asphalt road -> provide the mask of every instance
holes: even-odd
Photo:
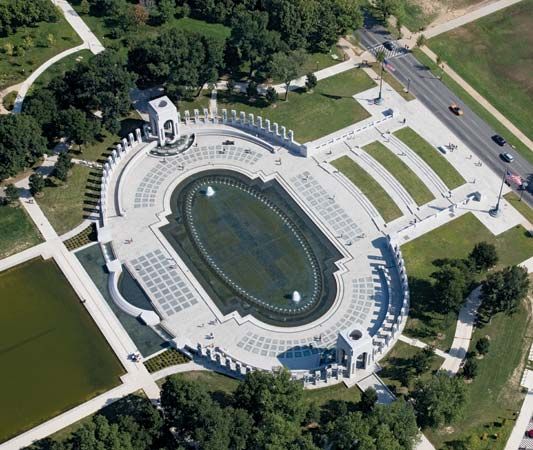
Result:
[[[410,78],[410,91],[477,155],[481,161],[497,173],[503,175],[505,169],[509,169],[529,181],[529,187],[523,195],[523,200],[533,207],[533,166],[520,155],[507,145],[502,148],[490,138],[497,133],[467,106],[449,89],[410,53],[393,58],[388,61],[394,66],[395,70],[392,74],[406,86]],[[380,44],[392,38],[382,26],[374,24],[366,24],[364,29],[359,30],[360,43],[368,49]],[[502,151],[509,151],[515,158],[512,164],[504,163],[499,156]],[[449,105],[454,102],[463,109],[464,113],[462,117],[455,116],[449,109]],[[510,186],[520,194],[516,185]]]

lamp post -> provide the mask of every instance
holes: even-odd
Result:
[[[527,191],[527,188],[529,184],[527,181],[524,181],[521,186],[521,191],[519,201],[522,201],[523,194],[526,189]]]
[[[410,86],[411,80],[409,77],[407,80],[407,91],[405,92],[409,93],[410,89]]]

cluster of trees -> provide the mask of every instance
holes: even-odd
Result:
[[[498,256],[494,245],[484,242],[479,242],[466,259],[443,259],[433,262],[440,268],[430,276],[435,280],[434,290],[439,306],[443,312],[458,311],[464,303],[465,296],[472,290],[476,275],[486,271],[498,263]]]
[[[372,389],[364,393],[360,402],[333,401],[321,408],[304,400],[301,384],[291,380],[287,371],[276,374],[256,372],[247,376],[233,394],[210,395],[201,383],[188,381],[178,377],[169,377],[162,388],[161,409],[156,409],[148,402],[133,398],[109,419],[98,415],[90,422],[84,425],[65,441],[56,442],[49,439],[32,448],[55,450],[91,449],[152,450],[199,448],[206,450],[286,449],[293,450],[317,450],[321,448],[380,450],[410,450],[417,441],[418,429],[413,408],[409,403],[399,400],[390,405],[376,405],[377,395]]]
[[[102,127],[113,133],[117,133],[120,128],[119,118],[128,113],[131,107],[129,92],[134,86],[135,75],[126,69],[126,58],[111,50],[107,50],[80,64],[62,76],[55,77],[47,86],[37,90],[24,101],[23,115],[33,117],[50,143],[59,138],[64,138],[79,146],[93,142],[100,133]]]
[[[14,1],[6,0],[0,0],[0,36],[6,36],[11,33],[15,32],[17,28],[25,26],[32,26],[41,21],[54,22],[58,20],[59,15],[52,2],[45,0],[18,0]]]

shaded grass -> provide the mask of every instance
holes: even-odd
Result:
[[[531,312],[529,304],[530,300],[525,300],[513,315],[497,314],[488,325],[475,330],[472,341],[474,343],[483,336],[489,336],[491,344],[488,354],[478,361],[478,374],[471,384],[467,384],[467,394],[463,418],[453,424],[453,432],[433,431],[427,433],[428,438],[439,448],[447,441],[454,441],[466,438],[472,433],[484,438],[479,450],[503,450],[517,417],[514,413],[519,410],[524,397],[520,392],[520,381],[532,340]]]
[[[413,370],[412,360],[415,355],[422,351],[422,349],[410,345],[402,341],[398,340],[393,347],[379,363],[382,368],[378,374],[386,385],[396,391],[402,387],[412,390],[417,379],[422,380],[428,380],[434,372],[438,370],[444,361],[444,358],[434,354],[430,368],[417,377],[412,377],[408,385],[405,384],[405,375],[408,371]]]
[[[435,198],[427,187],[409,167],[396,155],[381,143],[376,141],[362,148],[387,169],[405,188],[419,206],[429,202]]]
[[[531,118],[533,111],[533,81],[530,75],[533,70],[533,62],[530,49],[533,45],[533,31],[530,20],[533,15],[533,0],[526,0],[430,40],[429,46],[438,54],[474,88],[531,139],[533,139],[533,125]]]
[[[43,191],[43,196],[36,200],[58,234],[63,234],[78,225],[91,214],[95,212],[99,196],[100,182],[100,172],[80,165],[74,165],[71,170],[71,173],[66,184],[56,185],[50,179]]]
[[[218,110],[225,108],[229,110],[233,109],[255,114],[284,126],[294,131],[296,140],[302,143],[314,140],[369,117],[367,112],[352,96],[373,87],[374,83],[363,70],[353,69],[319,81],[312,94],[301,90],[289,93],[287,101],[280,99],[274,107],[270,106],[262,99],[251,101],[243,95],[229,95],[226,91],[218,92]]]
[[[2,52],[0,59],[0,89],[15,84],[24,80],[36,69],[46,61],[57,54],[67,49],[75,46],[81,44],[81,40],[65,19],[62,14],[59,14],[59,18],[57,22],[40,22],[34,27],[19,27],[15,33],[11,33],[6,37],[0,37],[0,52]],[[14,56],[9,56],[3,52],[4,46],[8,43],[20,48],[25,37],[31,37],[34,46],[24,51],[24,55]],[[47,38],[48,34],[53,34],[55,41],[53,45],[49,45]]]
[[[527,232],[522,226],[516,226],[495,237],[472,213],[468,213],[402,246],[402,251],[410,283],[411,303],[409,317],[403,332],[407,335],[418,338],[429,344],[433,344],[445,351],[449,349],[454,335],[457,318],[457,314],[453,313],[445,314],[439,312],[439,305],[435,304],[431,275],[438,268],[432,262],[444,258],[466,258],[477,242],[485,241],[494,244],[496,248],[500,259],[497,268],[501,268],[508,265],[518,264],[527,259],[533,254],[533,238],[528,237]]]
[[[479,103],[467,92],[448,75],[444,73],[441,81],[464,102],[467,106],[491,127],[497,133],[505,137],[508,143],[530,163],[533,164],[533,152],[513,134],[497,119]],[[419,49],[414,48],[413,53],[420,62],[427,67],[432,70],[434,74],[441,73],[433,61]]]
[[[37,88],[45,87],[56,77],[64,75],[65,72],[72,69],[80,62],[86,62],[93,56],[90,50],[80,50],[56,62],[43,72],[35,81],[32,85],[30,92]]]
[[[43,241],[40,234],[30,218],[21,205],[15,206],[0,206],[0,230],[3,230],[0,234],[0,259],[19,252],[35,245]]]
[[[333,166],[347,177],[352,183],[356,185],[375,207],[386,222],[389,222],[402,216],[402,212],[392,199],[376,180],[361,168],[357,163],[347,156],[343,156],[331,162]]]
[[[2,345],[2,370],[0,374],[0,393],[2,400],[0,411],[0,442],[7,439],[120,384],[119,376],[123,374],[124,370],[103,336],[63,274],[53,260],[34,259],[0,274],[1,305],[3,313],[0,317],[0,341]]]
[[[533,225],[533,209],[527,205],[524,201],[520,201],[520,198],[515,192],[511,191],[504,195],[504,198],[528,220]]]
[[[450,190],[452,190],[464,184],[465,180],[453,166],[452,164],[447,161],[445,157],[438,152],[438,150],[431,145],[415,131],[408,127],[395,131],[394,135],[401,140],[424,160],[442,180]]]

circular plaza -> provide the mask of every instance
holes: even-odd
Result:
[[[140,140],[140,130],[115,151],[104,169],[99,239],[111,275],[110,290],[115,301],[122,309],[172,337],[178,347],[238,375],[251,370],[270,370],[282,366],[289,368],[294,375],[306,379],[326,371],[331,378],[360,377],[373,369],[373,362],[380,358],[399,334],[407,305],[406,284],[399,250],[359,205],[345,180],[305,154],[305,148],[294,142],[290,133],[269,136],[249,129],[230,120],[183,120],[178,116],[171,126],[152,122]],[[150,307],[133,306],[120,294],[119,281],[126,270],[146,294]]]

